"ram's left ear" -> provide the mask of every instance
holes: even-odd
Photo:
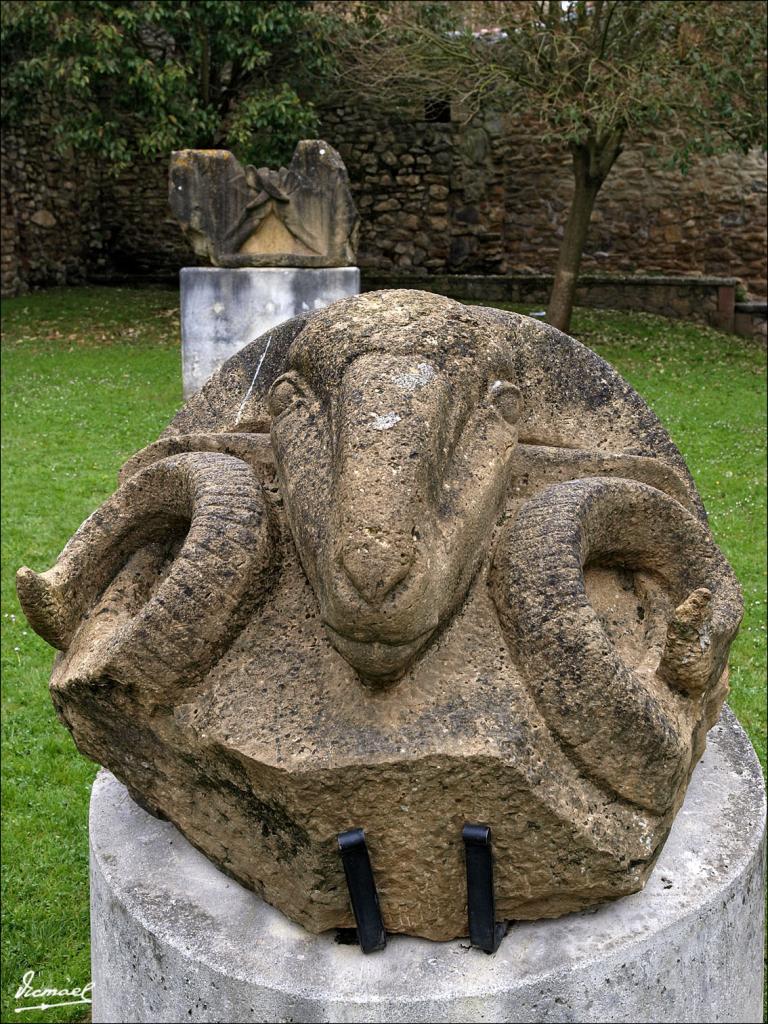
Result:
[[[520,390],[512,383],[501,380],[496,380],[490,386],[488,391],[489,399],[502,417],[508,424],[513,425],[517,423],[522,413],[522,396]]]

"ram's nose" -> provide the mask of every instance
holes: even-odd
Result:
[[[365,541],[346,543],[341,552],[341,563],[348,579],[359,595],[369,604],[378,608],[387,596],[409,575],[415,560],[415,548],[411,542],[373,538]]]

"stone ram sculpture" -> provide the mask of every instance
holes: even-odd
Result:
[[[288,322],[240,351],[185,405],[161,436],[122,467],[119,489],[81,526],[49,572],[19,571],[18,591],[30,624],[58,651],[50,685],[56,709],[82,752],[113,771],[142,806],[169,819],[220,867],[312,931],[353,925],[335,839],[346,828],[365,828],[387,929],[440,940],[467,934],[462,825],[468,819],[493,827],[498,915],[508,920],[555,916],[637,891],[651,872],[727,691],[727,655],[743,611],[738,583],[712,538],[698,494],[684,462],[653,413],[609,365],[576,341],[534,320],[417,291],[384,291],[357,296]]]

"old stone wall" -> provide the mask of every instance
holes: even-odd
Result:
[[[601,275],[587,272],[580,275],[576,295],[578,306],[645,311],[675,319],[692,320],[733,332],[736,314],[735,297],[736,279],[699,276]],[[420,288],[459,299],[488,303],[503,302],[519,305],[537,305],[544,310],[553,282],[552,275],[527,272],[498,275],[432,274],[419,281]],[[380,274],[367,270],[363,280],[363,291],[389,287],[407,288],[412,277],[409,272]]]
[[[360,250],[360,266],[380,272],[469,273],[552,272],[573,187],[569,155],[556,146],[545,146],[526,130],[492,114],[480,125],[386,122],[346,108],[328,112],[324,125],[325,135],[347,161],[363,220]],[[698,274],[740,278],[747,292],[766,295],[766,162],[763,153],[698,159],[687,174],[668,168],[649,142],[622,153],[599,196],[584,257],[583,270],[601,273]]]
[[[51,144],[52,121],[39,120],[29,124],[24,133],[8,130],[3,133],[1,145],[2,165],[2,294],[16,294],[42,285],[80,283],[106,266],[105,239],[100,216],[100,175],[97,167],[57,155]]]
[[[102,227],[110,239],[111,262],[108,278],[137,275],[149,277],[175,277],[182,266],[207,265],[207,261],[199,259],[183,236],[177,221],[172,217],[168,204],[168,159],[154,162],[147,162],[130,167],[115,180],[108,183],[103,193],[102,210]]]
[[[349,106],[325,111],[321,133],[345,158],[362,221],[359,254],[360,268],[378,277],[389,275],[552,273],[572,188],[568,154],[553,146],[545,146],[528,129],[491,114],[480,124],[442,123],[384,118]],[[597,274],[699,275],[738,278],[747,294],[766,296],[766,156],[756,153],[697,160],[687,175],[666,167],[650,142],[623,153],[598,198],[582,269]],[[115,181],[102,179],[95,202],[93,184],[62,172],[43,145],[7,135],[2,158],[9,169],[3,193],[3,291],[88,277],[111,281],[134,275],[173,278],[181,266],[198,264],[167,209],[167,160],[133,166]],[[46,211],[56,219],[49,226]]]

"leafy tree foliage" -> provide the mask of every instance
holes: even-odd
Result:
[[[429,96],[451,96],[468,118],[488,105],[526,119],[533,136],[568,147],[573,159],[574,189],[548,310],[548,320],[565,331],[568,327],[581,257],[596,197],[624,146],[650,135],[684,168],[695,154],[765,144],[765,88],[766,6],[761,0],[539,0],[447,1],[437,2],[356,3],[349,6],[332,41],[342,86],[388,107],[405,109]]]
[[[298,139],[315,131],[317,119],[311,100],[314,80],[323,73],[325,59],[317,44],[325,16],[310,4],[288,0],[248,2],[225,0],[4,0],[2,6],[3,117],[6,123],[17,123],[37,107],[56,111],[54,142],[61,148],[98,157],[116,172],[140,155],[160,155],[181,147],[230,148],[243,160],[262,164],[286,161]]]

